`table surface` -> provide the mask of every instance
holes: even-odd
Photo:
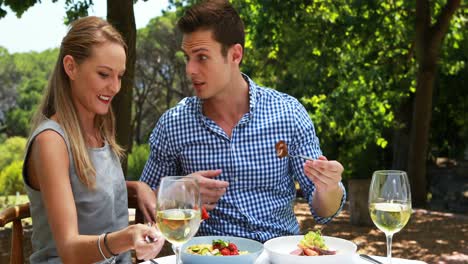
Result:
[[[428,263],[422,261],[416,260],[412,260],[397,258],[392,258],[392,264],[426,264]],[[176,256],[173,255],[164,257],[158,258],[154,260],[159,264],[175,264],[175,257]],[[269,264],[268,258],[268,254],[264,251],[259,257],[256,262],[255,264]],[[349,263],[352,264],[370,264],[371,262],[361,259],[357,253]],[[385,264],[386,262],[386,257],[376,256],[371,256]],[[149,261],[145,261],[147,262],[143,262],[143,264],[155,264]]]

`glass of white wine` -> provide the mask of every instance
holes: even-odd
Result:
[[[201,215],[201,203],[199,185],[195,179],[187,176],[167,176],[162,178],[157,197],[156,214],[156,224],[161,233],[172,245],[176,258],[176,263],[181,264],[180,255],[181,246],[195,235],[199,228]]]
[[[391,258],[392,238],[394,233],[399,232],[408,222],[412,211],[410,187],[408,178],[406,172],[395,170],[380,170],[373,173],[372,179],[369,191],[369,209],[371,218],[373,222],[380,230],[384,232],[386,236],[387,252],[387,263],[392,264]]]

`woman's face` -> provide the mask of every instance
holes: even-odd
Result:
[[[72,99],[80,117],[83,118],[88,117],[93,119],[96,114],[101,115],[106,114],[111,106],[111,102],[113,98],[119,91],[121,87],[121,79],[125,71],[126,56],[124,48],[119,44],[107,41],[101,44],[97,45],[92,48],[91,56],[85,59],[81,64],[73,63],[74,67],[72,71],[66,70],[70,78]],[[67,67],[67,59],[64,57],[64,66]]]

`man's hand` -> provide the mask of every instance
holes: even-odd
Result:
[[[309,160],[304,163],[304,171],[307,177],[312,180],[316,187],[316,191],[321,192],[334,191],[339,187],[339,183],[342,179],[343,166],[337,161],[328,161],[325,156],[320,156],[317,160],[309,161]]]
[[[155,222],[156,204],[156,195],[154,191],[145,183],[141,181],[141,185],[139,186],[137,196],[138,194],[138,206],[142,211],[143,215],[147,222]]]
[[[328,161],[325,156],[321,156],[316,160],[311,161],[309,160],[304,163],[304,171],[308,178],[313,181],[316,188],[313,197],[312,206],[316,213],[322,217],[329,217],[336,213],[340,206],[343,195],[343,191],[339,184],[342,178],[343,166],[337,161]]]
[[[216,204],[222,195],[226,192],[226,188],[229,186],[229,182],[218,180],[213,179],[221,174],[221,170],[208,170],[206,171],[200,171],[187,175],[196,179],[197,179],[198,183],[200,187],[200,191],[203,205],[209,211],[213,210],[216,206]]]

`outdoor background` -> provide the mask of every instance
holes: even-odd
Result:
[[[408,171],[411,183],[414,207],[467,214],[468,194],[467,174],[468,148],[468,4],[461,0],[419,0],[415,1],[393,0],[384,1],[340,0],[231,0],[245,22],[247,35],[243,63],[240,69],[260,84],[289,94],[299,99],[307,109],[314,123],[324,154],[330,159],[339,160],[345,168],[344,177],[345,186],[354,179],[369,179],[375,170],[392,168]],[[184,57],[180,50],[181,34],[174,28],[177,19],[188,5],[198,1],[184,0],[159,1],[108,0],[105,8],[105,1],[94,0],[34,1],[0,1],[0,16],[21,15],[27,17],[29,10],[41,5],[60,5],[62,12],[55,27],[63,29],[51,48],[40,50],[35,49],[14,51],[0,46],[0,209],[23,200],[25,192],[21,177],[24,149],[29,134],[31,116],[36,109],[57,56],[59,43],[66,30],[65,24],[81,16],[95,14],[106,18],[114,24],[126,38],[130,51],[122,91],[113,103],[117,116],[118,141],[128,149],[128,162],[123,162],[128,180],[138,179],[149,153],[148,138],[159,117],[182,98],[192,95],[190,83],[185,76]],[[145,8],[136,9],[140,4],[156,3],[163,10]],[[0,32],[1,44],[7,37],[11,43],[14,33]],[[138,18],[144,14],[155,13],[149,21],[142,23]],[[51,27],[39,29],[40,35],[46,37]],[[22,44],[29,42],[34,46],[35,38],[16,41]],[[103,13],[94,14],[96,6],[101,6]]]

